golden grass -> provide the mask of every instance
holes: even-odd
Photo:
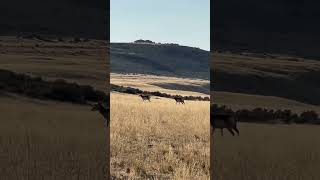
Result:
[[[1,116],[0,120],[1,124],[0,129],[0,179],[30,179],[34,180],[41,179],[64,179],[68,180],[77,179],[104,179],[105,175],[109,168],[107,153],[108,149],[105,135],[110,132],[104,132],[103,125],[103,118],[99,113],[90,111],[90,107],[73,104],[36,100],[19,96],[15,97],[7,97],[0,94],[0,108]],[[92,86],[105,92],[107,85],[105,80],[109,78],[107,58],[107,43],[104,41],[93,40],[83,43],[56,42],[52,43],[28,39],[21,39],[11,36],[0,36],[1,45],[0,54],[0,68],[22,73],[40,76],[45,79],[53,80],[58,78],[77,83]]]
[[[0,96],[0,108],[1,116],[0,120],[1,124],[0,129],[0,179],[29,179],[36,180],[40,179],[53,180],[59,179],[64,180],[80,179],[84,180],[103,179],[107,168],[105,134],[103,127],[103,120],[98,113],[90,111],[90,107],[47,101],[41,101],[20,97],[17,98]]]
[[[240,136],[232,137],[227,130],[222,138],[218,129],[211,140],[213,144],[211,157],[213,158],[212,166],[213,172],[213,179],[218,180],[234,180],[232,179],[242,180],[318,180],[320,176],[320,171],[318,170],[320,166],[320,145],[319,140],[320,130],[320,126],[304,125],[267,125],[239,123]]]
[[[117,93],[111,93],[111,172],[113,177],[119,178],[130,177],[128,178],[183,179],[209,179],[209,159],[210,149],[209,145],[210,141],[209,116],[209,102],[186,101],[186,105],[176,105],[175,101],[171,99],[159,98],[160,99],[151,98],[151,102],[143,102],[139,96],[129,95],[125,95]]]
[[[204,88],[204,86],[208,86],[208,92],[209,88],[210,81],[208,80],[197,79],[183,78],[173,77],[161,76],[141,74],[125,74],[111,73],[110,75],[111,79],[110,80],[111,84],[119,85],[123,86],[132,87],[147,91],[159,91],[165,93],[176,95],[177,94],[187,96],[208,96],[208,95],[200,92],[196,92],[194,88],[196,87],[200,88]],[[169,84],[174,84],[170,86],[173,88],[177,88],[177,90],[173,89],[165,88],[161,87],[161,85],[166,85]],[[180,85],[185,86],[178,88],[174,85]]]

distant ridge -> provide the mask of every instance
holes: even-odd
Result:
[[[132,43],[111,43],[111,59],[110,57],[111,65],[111,72],[116,73],[128,73],[147,74],[169,76],[193,78],[209,80],[210,76],[209,58],[210,52],[196,48],[167,43],[165,44],[156,43],[149,40],[139,40]]]

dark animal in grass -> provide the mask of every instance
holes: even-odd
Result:
[[[222,129],[221,130],[221,134],[223,137],[223,130],[224,128],[228,129],[228,130],[234,137],[235,133],[234,134],[233,129],[239,136],[239,131],[237,127],[237,122],[236,117],[228,114],[219,114],[213,113],[212,115],[211,113],[210,123],[213,129],[213,134],[216,128]]]
[[[150,99],[151,99],[150,95],[146,95],[140,94],[142,95],[138,95],[142,98],[143,101],[147,101],[151,102]]]
[[[176,102],[176,105],[178,103],[185,104],[184,101],[185,100],[181,97],[174,97],[174,98]]]

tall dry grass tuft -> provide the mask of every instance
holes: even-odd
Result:
[[[178,179],[209,179],[209,161],[210,147],[209,110],[210,112],[209,102],[186,101],[185,105],[176,104],[173,99],[156,98],[151,98],[151,102],[143,102],[139,96],[118,94],[119,93],[111,93],[111,172],[113,177],[120,178],[128,177],[133,178]]]

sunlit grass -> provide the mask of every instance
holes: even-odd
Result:
[[[167,99],[163,98],[159,99],[151,98],[151,102],[143,102],[139,96],[118,94],[119,93],[111,93],[111,172],[114,177],[151,178],[151,177],[159,179],[169,178],[180,179],[209,179],[209,156],[210,152],[209,143],[209,102],[191,101],[186,101],[186,105],[177,105],[173,99]]]
[[[231,180],[235,179],[240,180],[281,180],[285,179],[296,180],[317,180],[320,176],[320,172],[318,168],[320,165],[320,144],[318,138],[320,134],[320,127],[313,125],[271,125],[239,123],[240,136],[233,137],[226,131],[225,136],[221,136],[219,131],[214,134],[212,151],[213,163],[212,168],[214,172],[213,180]]]

